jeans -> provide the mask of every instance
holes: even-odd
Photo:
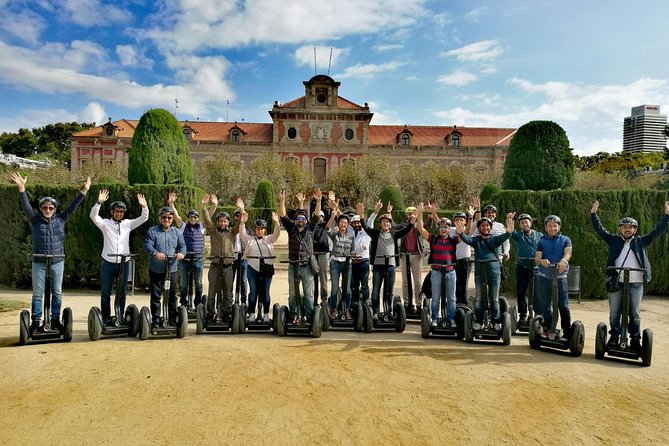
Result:
[[[456,301],[458,304],[467,305],[468,303],[468,287],[469,279],[471,268],[471,264],[468,258],[464,258],[462,259],[458,259],[456,265]]]
[[[383,283],[386,271],[386,265],[374,265],[372,271],[373,277],[372,281],[373,285],[372,292],[372,307],[374,315],[380,311],[380,299],[379,297],[382,283]],[[393,296],[393,291],[395,279],[395,266],[388,266],[388,282],[384,286],[384,299],[389,311],[392,312]]]
[[[451,322],[455,320],[456,306],[455,287],[456,289],[456,275],[455,270],[447,271],[444,269],[438,269],[432,268],[430,276],[431,280],[432,299],[431,301],[432,319],[435,320],[439,319],[440,305],[442,301],[441,297],[443,296],[442,289],[442,276],[445,280],[444,289],[446,301],[446,317],[444,318]]]
[[[154,322],[157,322],[161,316],[161,301],[163,292],[163,287],[165,279],[165,273],[157,273],[149,270],[150,286],[150,304],[152,317]],[[162,316],[172,318],[176,317],[176,305],[177,273],[173,271],[170,275],[170,285],[168,297],[168,307],[169,315],[162,315]]]
[[[251,267],[247,267],[247,277],[249,285],[249,304],[247,314],[255,314],[256,301],[260,297],[259,308],[262,303],[263,310],[263,314],[268,314],[270,306],[270,293],[269,293],[272,280],[272,276],[268,275],[262,275]]]
[[[482,276],[481,276],[478,270],[475,275],[476,293],[475,311],[477,322],[482,324],[484,316],[483,299],[488,299],[489,312],[492,323],[497,323],[501,322],[501,316],[499,302],[499,292],[501,277],[499,271],[496,272],[488,270],[487,275],[488,288],[487,296],[482,295],[484,294],[483,285],[484,285]]]
[[[231,265],[222,265],[218,263],[211,263],[208,275],[209,287],[209,292],[207,306],[207,313],[209,317],[215,314],[231,313],[232,301],[232,291],[233,273]]]
[[[315,276],[314,281],[314,300],[317,304],[320,295],[321,301],[325,302],[327,298],[328,294],[327,287],[327,270],[328,264],[329,254],[325,253],[323,254],[316,254],[315,256],[319,265],[320,269],[319,273]]]
[[[189,276],[191,264],[191,260],[187,259],[180,260],[180,305],[188,306]],[[197,258],[192,260],[194,288],[194,292],[195,294],[193,303],[196,308],[201,301],[203,289],[202,281],[203,269],[203,258]],[[191,287],[191,293],[193,290]]]
[[[370,295],[369,288],[369,260],[365,260],[359,263],[353,263],[352,267],[351,288],[353,300],[357,301],[362,297],[363,301],[368,301]]]
[[[101,259],[100,273],[101,293],[101,310],[103,321],[107,321],[111,315],[110,297],[112,288],[116,282],[116,277],[119,272],[122,276],[121,281],[121,287],[117,290],[119,302],[120,316],[123,317],[123,313],[125,309],[126,295],[126,288],[128,279],[129,261],[123,264],[111,262]]]
[[[540,314],[544,316],[544,326],[549,328],[552,327],[553,316],[552,301],[552,279],[536,275],[535,285],[535,313]],[[568,337],[571,324],[571,317],[568,302],[568,292],[567,277],[557,279],[558,295],[558,306],[561,324],[561,328],[566,336]]]
[[[342,291],[342,296],[346,309],[350,309],[351,305],[350,273],[350,267],[348,261],[343,262],[332,260],[330,262],[331,285],[330,304],[330,308],[335,311],[337,307],[337,292],[340,287],[339,280],[342,275],[341,289]]]
[[[643,283],[629,283],[629,311],[628,332],[632,339],[639,339],[640,335],[640,306],[643,295]],[[623,285],[621,282],[621,290],[614,293],[608,293],[610,312],[609,320],[611,329],[610,332],[611,336],[619,337],[621,333],[621,323],[623,307]]]
[[[293,264],[289,264],[288,272],[289,288],[289,306],[291,314],[294,318],[297,314],[297,304],[295,284],[296,270],[297,272],[297,283],[301,282],[302,289],[300,294],[304,310],[304,314],[307,318],[311,318],[314,308],[314,300],[313,296],[314,282],[314,276],[309,265],[301,266]]]
[[[528,288],[534,274],[534,268],[530,268],[517,264],[516,267],[517,296],[518,310],[520,317],[526,316],[528,311],[528,304],[526,296]]]
[[[245,258],[240,261],[238,260],[234,260],[232,269],[234,278],[233,277],[235,297],[237,293],[237,286],[240,286],[240,295],[241,303],[246,303],[248,291],[247,290],[247,276],[248,262]],[[240,275],[239,277],[240,281],[240,285],[237,284],[237,270],[241,267]]]
[[[33,321],[42,319],[42,299],[45,291],[46,263],[32,262],[32,282],[33,294],[32,299],[31,318]],[[50,282],[51,292],[51,319],[59,318],[61,309],[62,299],[62,284],[64,268],[64,261],[51,264],[51,278]]]
[[[407,256],[405,253],[399,255],[402,263],[402,294],[404,301],[404,305],[421,306],[420,293],[422,283],[421,278],[421,270],[423,257],[417,253]],[[412,295],[409,297],[408,286],[409,269],[407,266],[407,257],[409,258],[412,280]]]

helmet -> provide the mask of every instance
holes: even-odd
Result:
[[[379,218],[379,222],[384,219],[386,219],[390,221],[392,223],[393,220],[391,214],[387,213],[386,214],[382,214]]]
[[[467,220],[467,217],[465,213],[463,212],[455,212],[452,217],[454,221],[457,218],[461,218]]]
[[[477,222],[477,229],[479,229],[482,223],[486,222],[492,229],[493,222],[490,218],[486,217],[481,217]]]
[[[353,215],[350,220],[351,224],[353,222],[360,222],[361,220],[359,215]]]
[[[638,228],[638,224],[637,220],[631,217],[624,217],[619,220],[618,226],[626,225],[630,225],[636,228]]]
[[[234,216],[240,216],[241,214],[241,210],[239,209],[235,209],[235,211],[233,213]]]
[[[110,206],[110,211],[112,211],[112,212],[117,209],[123,212],[126,212],[127,208],[125,204],[121,201],[114,201]]]
[[[406,214],[410,214],[416,211],[416,207],[410,206],[406,208],[404,212]]]
[[[445,217],[439,219],[438,224],[439,227],[444,226],[448,226],[449,228],[452,224],[451,220]]]
[[[215,221],[217,221],[221,218],[226,218],[229,222],[230,220],[230,216],[227,212],[223,211],[219,211],[215,216]]]
[[[345,213],[338,216],[340,217],[337,218],[337,222],[341,221],[343,219],[347,220],[347,222],[350,222],[350,216]]]
[[[165,207],[160,208],[158,215],[161,216],[164,214],[167,214],[174,215],[173,209],[172,208],[168,206],[163,206]]]
[[[266,229],[267,228],[267,224],[266,220],[262,219],[257,219],[254,224],[255,227],[258,228],[262,228]]]
[[[187,213],[187,217],[196,216],[194,217],[199,217],[199,214],[197,210],[195,209],[190,209]]]
[[[58,206],[58,202],[55,198],[48,196],[41,198],[39,202],[39,206],[40,208],[46,203],[51,203],[56,209]]]
[[[548,215],[544,220],[544,225],[550,221],[554,221],[555,222],[559,225],[561,226],[561,220],[558,216],[554,215]]]
[[[494,205],[490,204],[488,205],[486,205],[483,210],[483,214],[485,214],[489,211],[493,211],[493,212],[497,213],[497,209]]]
[[[301,215],[305,217],[307,217],[308,214],[307,214],[306,210],[302,209],[297,209],[295,212],[295,218],[296,218]]]
[[[528,214],[520,214],[517,218],[517,219],[520,223],[520,221],[526,219],[532,221],[532,217]]]

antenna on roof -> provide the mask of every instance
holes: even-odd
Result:
[[[314,45],[314,75],[318,74],[317,73],[316,55],[316,48]]]
[[[328,66],[328,70],[327,72],[328,76],[330,75],[330,71],[332,58],[333,53],[333,49],[331,46],[330,50],[330,54]]]
[[[226,122],[229,122],[229,100],[226,100]]]

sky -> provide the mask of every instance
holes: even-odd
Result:
[[[144,111],[158,107],[172,111],[179,120],[272,122],[268,113],[275,101],[283,103],[304,95],[304,82],[316,74],[327,74],[340,83],[339,95],[359,105],[369,104],[373,124],[490,127],[518,127],[532,120],[552,120],[564,128],[576,155],[591,155],[601,151],[614,152],[622,150],[622,123],[632,107],[644,104],[660,105],[662,114],[669,113],[669,42],[668,37],[669,1],[587,0],[129,0],[120,3],[101,0],[0,0],[0,133],[70,121],[104,123],[109,119],[139,119]]]

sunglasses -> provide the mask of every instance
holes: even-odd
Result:
[[[294,220],[299,221],[306,221],[306,218],[304,217],[298,217]]]
[[[161,216],[160,218],[163,220],[171,220],[174,218],[171,216]]]
[[[55,207],[53,206],[43,206],[41,209],[45,211],[51,211],[55,210]]]

